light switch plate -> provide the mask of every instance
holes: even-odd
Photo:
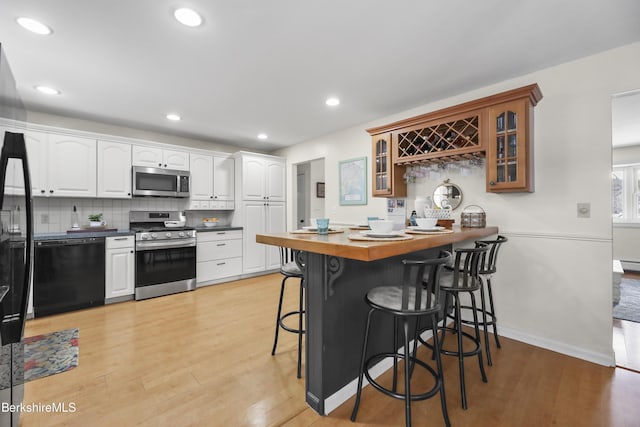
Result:
[[[578,203],[577,206],[577,217],[580,218],[590,218],[590,203],[586,202],[584,203]]]

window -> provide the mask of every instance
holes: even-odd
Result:
[[[633,164],[635,165],[619,166],[613,167],[612,176],[612,213],[613,219],[617,222],[640,222],[640,164]]]

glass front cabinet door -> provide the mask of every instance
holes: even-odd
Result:
[[[375,197],[402,197],[406,196],[406,184],[403,179],[402,167],[393,164],[393,151],[392,136],[391,132],[372,136],[372,154],[373,160],[372,165],[372,178],[373,182],[372,189],[372,195]]]
[[[487,159],[487,183],[486,188],[488,192],[534,192],[533,167],[533,108],[527,98],[493,106],[488,108],[488,134],[486,151]]]

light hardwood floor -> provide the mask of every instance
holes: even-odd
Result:
[[[278,354],[270,356],[280,277],[276,274],[198,289],[192,292],[137,302],[129,302],[28,321],[25,334],[30,335],[75,327],[80,329],[79,365],[75,370],[26,383],[24,403],[75,402],[77,412],[63,414],[23,413],[21,426],[267,426],[344,426],[359,425],[404,426],[404,404],[366,387],[356,424],[349,421],[353,397],[327,417],[321,417],[306,406],[304,399],[304,379],[296,379],[296,336],[282,332]],[[444,357],[446,390],[451,421],[454,426],[636,426],[640,417],[640,374],[625,370],[604,367],[503,338],[503,349],[493,351],[494,366],[487,369],[489,383],[481,383],[476,361],[467,361],[467,388],[469,409],[465,411],[460,408],[457,361],[451,357]],[[414,425],[443,425],[439,398],[413,403]],[[297,293],[293,285],[287,299],[291,308],[295,307]]]

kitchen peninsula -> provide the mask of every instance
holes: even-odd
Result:
[[[413,239],[400,241],[353,241],[348,238],[350,231],[326,235],[281,233],[256,235],[256,242],[298,250],[298,262],[304,265],[306,300],[305,386],[307,403],[320,414],[327,414],[355,392],[355,387],[342,389],[357,378],[360,353],[368,308],[363,297],[370,288],[398,283],[402,276],[402,259],[408,258],[415,259],[437,257],[440,250],[451,250],[453,244],[462,242],[471,247],[474,241],[497,234],[498,227],[472,228],[453,227],[453,232],[429,235],[413,235]],[[379,333],[370,338],[369,350],[376,353],[390,350],[391,322],[385,322],[374,327]]]

